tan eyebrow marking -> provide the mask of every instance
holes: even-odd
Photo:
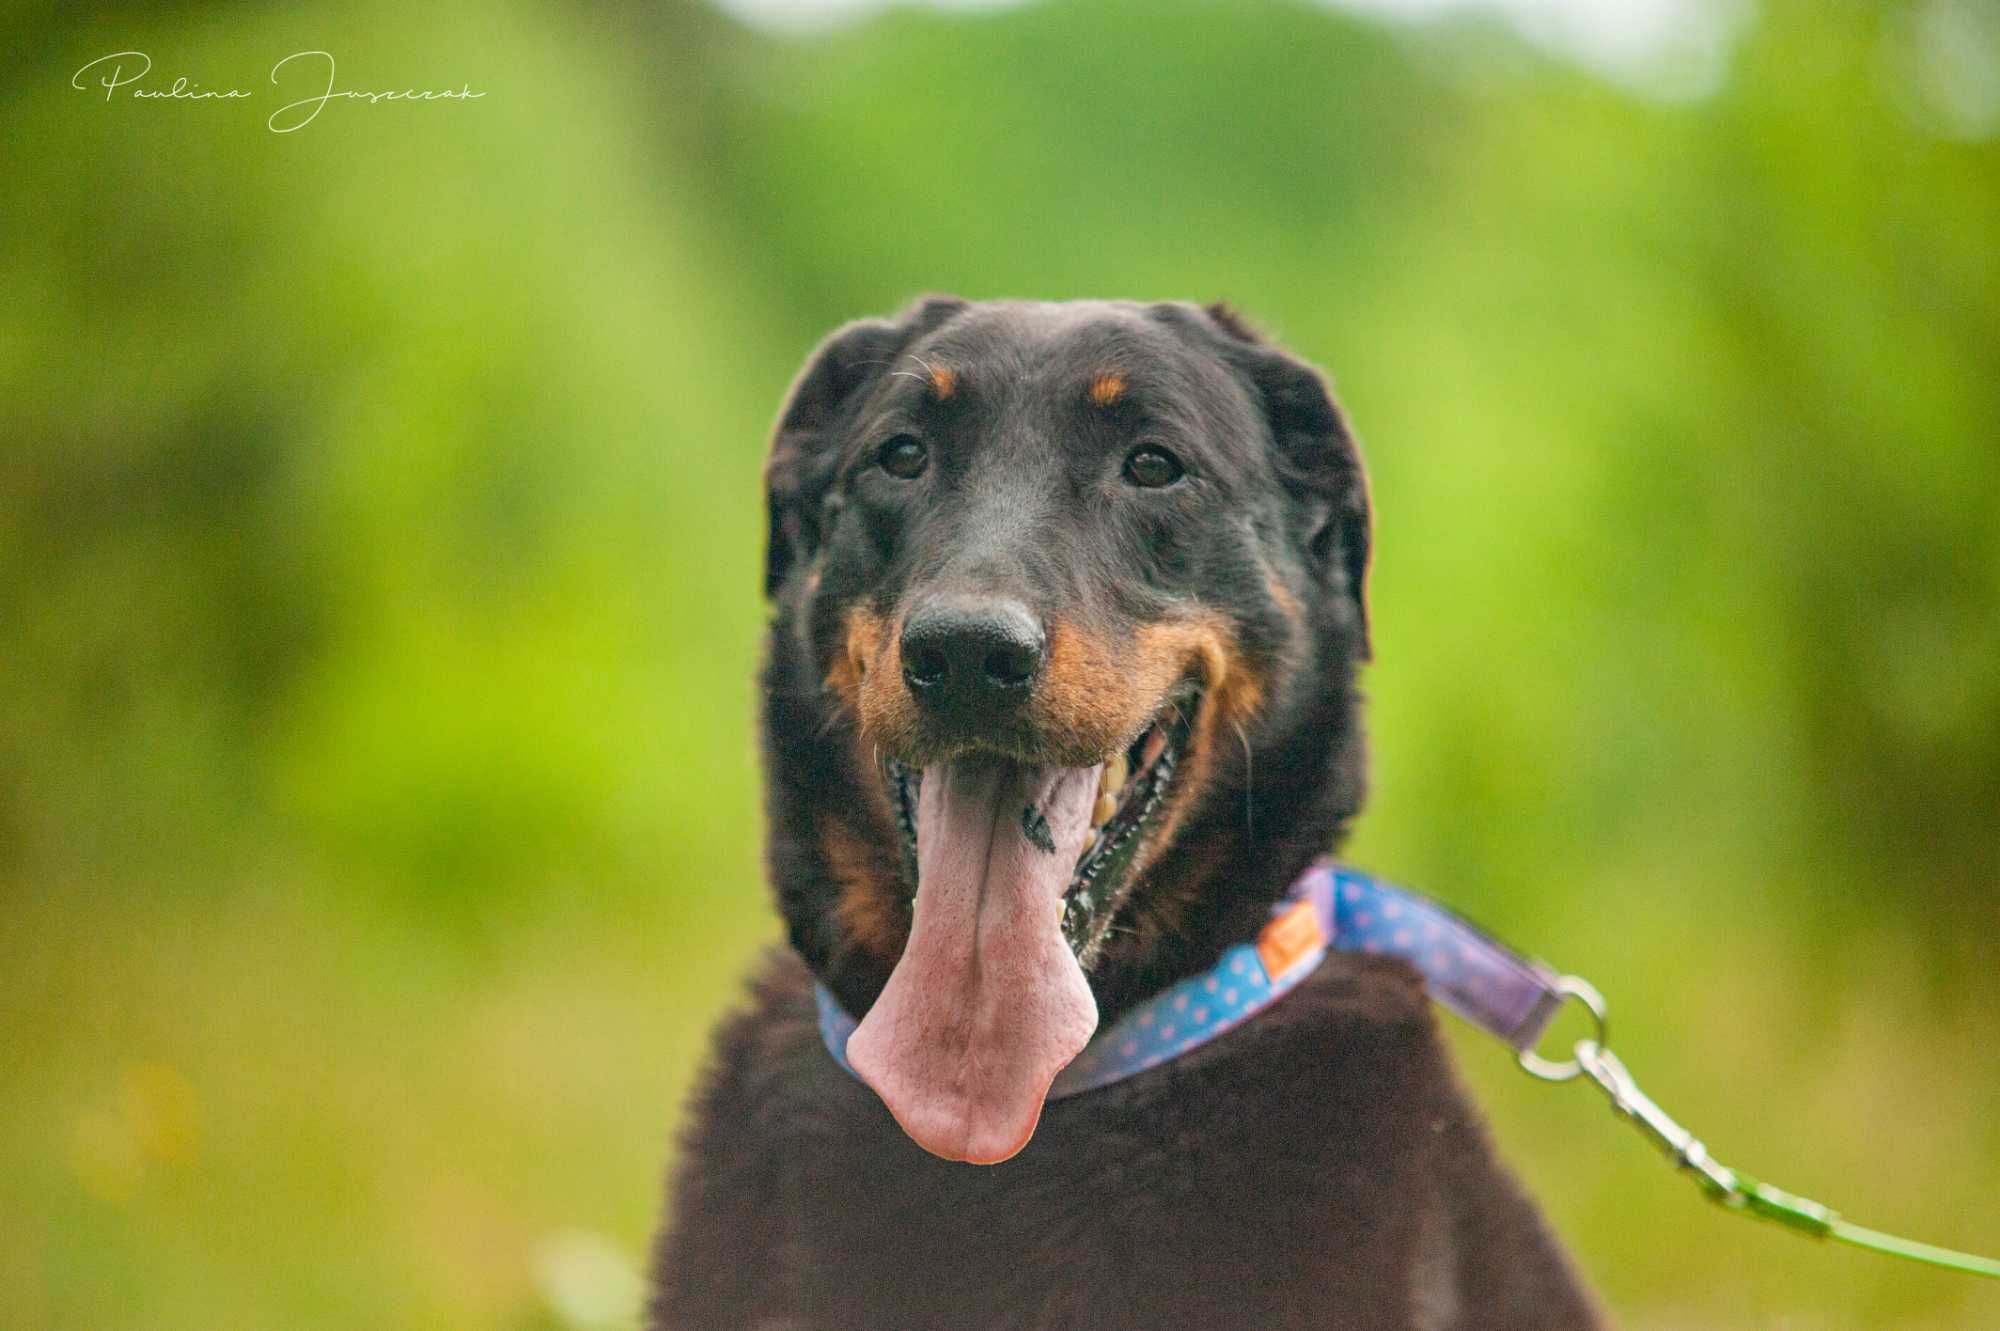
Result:
[[[1126,379],[1118,372],[1106,371],[1097,375],[1090,385],[1089,396],[1091,402],[1100,407],[1108,407],[1119,401],[1123,396],[1127,387]]]
[[[931,394],[940,401],[948,399],[955,393],[958,385],[958,376],[954,370],[941,364],[928,364],[928,384]]]

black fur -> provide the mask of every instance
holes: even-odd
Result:
[[[1103,1021],[1252,935],[1289,882],[1341,836],[1364,790],[1355,666],[1368,655],[1365,597],[1370,517],[1358,453],[1320,377],[1222,311],[1175,304],[977,305],[931,298],[896,320],[855,323],[827,340],[802,372],[778,424],[768,471],[770,530],[765,583],[775,608],[762,690],[770,872],[793,949],[766,962],[748,1010],[726,1023],[692,1114],[654,1266],[653,1328],[1358,1327],[1558,1331],[1600,1325],[1594,1308],[1536,1214],[1498,1164],[1450,1072],[1416,976],[1400,963],[1335,956],[1291,996],[1240,1029],[1140,1078],[1050,1105],[1025,1151],[992,1168],[942,1162],[908,1141],[875,1095],[836,1066],[819,1043],[810,996],[815,975],[857,1016],[873,1002],[896,958],[840,905],[855,880],[901,873],[894,827],[882,814],[871,742],[832,680],[855,609],[891,619],[916,591],[943,583],[997,587],[1111,645],[1193,607],[1227,624],[1234,678],[1257,680],[1256,704],[1219,737],[1168,845],[1153,847],[1086,955]],[[1134,442],[1159,442],[1187,461],[1191,483],[1141,494],[1117,486],[1117,461]],[[923,486],[892,486],[868,464],[881,439],[918,430],[936,459]],[[1080,389],[1103,366],[1119,370],[1130,390],[1093,405]],[[844,863],[829,857],[829,832],[848,838]]]

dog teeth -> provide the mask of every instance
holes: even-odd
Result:
[[[1116,813],[1119,804],[1114,796],[1108,793],[1100,793],[1093,810],[1092,823],[1093,827],[1101,827],[1107,824]]]
[[[1163,728],[1156,724],[1149,732],[1142,747],[1140,755],[1140,767],[1147,767],[1156,761],[1166,746],[1166,734]]]
[[[1100,792],[1116,795],[1125,785],[1129,775],[1129,766],[1125,754],[1121,752],[1114,755],[1105,762],[1101,770],[1100,783]]]

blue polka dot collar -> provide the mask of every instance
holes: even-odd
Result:
[[[1553,972],[1541,963],[1522,957],[1428,897],[1322,859],[1294,883],[1255,939],[1231,946],[1212,969],[1180,981],[1133,1008],[1094,1038],[1054,1081],[1047,1098],[1054,1100],[1091,1091],[1141,1073],[1219,1036],[1273,1004],[1312,973],[1330,949],[1394,956],[1418,970],[1434,1001],[1523,1051],[1532,1049],[1563,1001]],[[852,1074],[844,1051],[857,1023],[822,984],[816,988],[820,1031],[831,1057]]]

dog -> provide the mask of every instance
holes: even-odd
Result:
[[[761,685],[769,873],[790,942],[763,961],[746,1008],[724,1022],[692,1103],[651,1272],[648,1324],[655,1329],[1364,1328],[1562,1331],[1603,1325],[1594,1297],[1492,1149],[1448,1062],[1418,975],[1400,960],[1336,952],[1255,1018],[1146,1072],[1065,1099],[1049,1088],[1101,1029],[1259,932],[1295,878],[1340,841],[1365,794],[1357,672],[1369,655],[1370,500],[1359,452],[1323,377],[1218,304],[985,302],[931,296],[894,318],[845,325],[815,350],[781,409],[767,466],[769,635]],[[854,1027],[842,1054],[821,1031],[828,1014]]]

